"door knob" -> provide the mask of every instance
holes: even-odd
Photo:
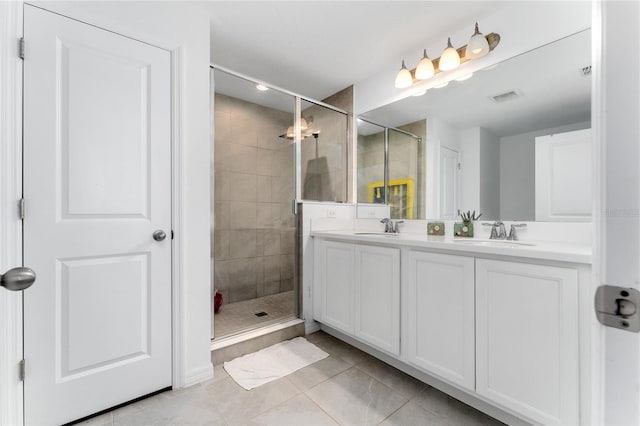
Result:
[[[157,241],[163,241],[166,237],[166,233],[162,230],[156,230],[153,234],[153,239]]]
[[[21,291],[26,289],[32,285],[36,278],[35,272],[32,269],[24,267],[19,267],[8,270],[5,274],[0,274],[0,286],[4,287],[8,290],[15,291]]]

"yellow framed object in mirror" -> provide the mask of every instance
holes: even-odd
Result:
[[[391,218],[398,219],[414,219],[414,179],[410,178],[392,180],[388,182],[389,191],[388,202],[391,212]],[[385,190],[383,181],[374,182],[368,183],[368,203],[375,203],[384,204],[385,196]]]

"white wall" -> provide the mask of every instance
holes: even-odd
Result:
[[[480,144],[480,211],[483,215],[483,219],[497,219],[501,218],[500,213],[500,162],[501,161],[499,139],[497,136],[485,129],[479,128]]]
[[[460,200],[459,209],[464,212],[469,211],[480,211],[481,204],[480,199],[480,182],[481,178],[480,161],[481,150],[480,141],[480,128],[471,128],[469,129],[464,129],[459,132],[460,136],[461,158],[460,189]]]
[[[591,1],[513,1],[499,3],[494,14],[481,18],[480,27],[485,33],[495,32],[500,34],[501,38],[499,46],[487,56],[471,62],[460,69],[445,73],[407,89],[399,90],[394,87],[395,77],[399,69],[399,65],[401,58],[419,58],[424,47],[429,52],[441,52],[448,35],[455,45],[464,45],[468,40],[473,22],[469,22],[469,27],[450,34],[443,34],[440,40],[424,40],[414,35],[415,45],[398,52],[384,69],[366,79],[356,83],[354,87],[354,113],[358,115],[403,98],[418,90],[427,89],[443,82],[491,65],[585,29],[591,26]]]
[[[590,128],[591,122],[580,122],[572,124],[539,130],[532,132],[504,137],[500,138],[500,150],[499,154],[500,160],[499,170],[500,182],[500,207],[499,218],[507,220],[535,221],[535,138],[539,136]]]
[[[181,103],[182,113],[178,126],[174,131],[180,132],[182,161],[180,174],[182,235],[175,235],[182,249],[176,254],[181,260],[179,281],[181,286],[182,336],[183,342],[174,342],[183,350],[178,370],[183,374],[178,386],[192,384],[212,376],[210,353],[211,302],[210,297],[211,274],[210,267],[210,136],[209,101],[210,27],[208,14],[200,11],[198,6],[176,2],[62,2],[36,1],[31,4],[170,50],[179,49],[182,61],[182,85],[179,89],[182,98],[173,101]]]

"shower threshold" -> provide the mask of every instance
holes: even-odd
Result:
[[[293,315],[287,318],[281,318],[280,320],[270,324],[266,324],[262,326],[235,334],[212,339],[211,348],[212,352],[236,345],[267,335],[274,334],[279,331],[299,326],[300,324],[304,324],[303,320]]]

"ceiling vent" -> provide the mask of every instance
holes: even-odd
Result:
[[[496,103],[500,103],[507,102],[522,96],[522,92],[519,90],[515,89],[515,90],[508,91],[497,95],[491,96],[488,98],[492,100],[492,101]]]
[[[589,66],[583,67],[581,70],[581,72],[584,77],[589,76],[591,75],[592,67],[590,64]]]

